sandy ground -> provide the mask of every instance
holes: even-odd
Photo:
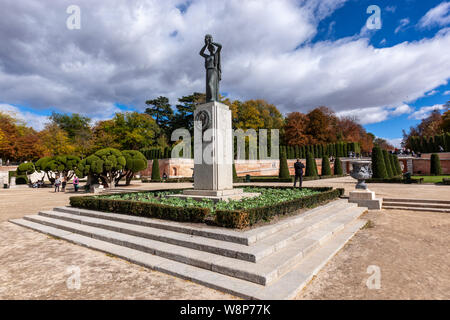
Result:
[[[71,193],[54,193],[49,189],[18,189],[0,190],[0,299],[232,299],[233,297],[202,286],[141,267],[96,251],[51,238],[45,235],[13,225],[6,220],[67,204]],[[403,211],[368,212],[366,217],[373,222],[374,227],[361,230],[325,267],[311,283],[298,295],[297,299],[450,299],[450,214]],[[369,188],[381,196],[413,198],[450,199],[450,186],[372,184]],[[354,180],[350,178],[333,179],[305,182],[304,186],[325,186],[344,187],[347,193],[354,188]],[[381,275],[381,288],[368,290],[366,282],[371,275],[367,273],[367,266],[378,265]],[[130,189],[144,190],[187,187],[191,184],[147,184],[135,183]],[[80,269],[80,290],[69,289],[66,282],[74,277],[68,270],[72,265]]]
[[[450,215],[445,213],[418,212],[394,210],[385,210],[380,213],[371,211],[363,217],[373,222],[373,227],[360,230],[348,244],[322,269],[314,280],[298,295],[296,299],[450,299]],[[374,271],[367,272],[369,266],[379,266],[380,282],[380,289],[369,289],[366,284],[369,278],[373,279]]]
[[[182,299],[237,299],[234,297],[200,285],[145,268],[94,250],[89,249],[52,238],[43,234],[20,227],[4,221],[0,226],[0,299],[165,299],[169,300]],[[79,270],[79,283],[75,278]]]

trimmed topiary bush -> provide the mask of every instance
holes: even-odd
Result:
[[[385,164],[387,176],[389,178],[393,178],[394,176],[391,165],[390,157],[389,156],[389,152],[388,154],[387,150],[383,150],[383,156]]]
[[[132,179],[137,172],[147,169],[147,159],[141,152],[133,150],[126,150],[121,152],[125,158],[126,162],[125,168],[116,180],[116,186],[123,177],[127,178],[126,179],[126,185],[129,186]]]
[[[329,160],[328,156],[324,156],[322,159],[322,170],[321,175],[324,176],[330,176],[331,174],[331,169]]]
[[[396,172],[398,176],[403,174],[401,173],[403,173],[401,167],[400,162],[397,155],[393,155],[395,170],[396,168]]]
[[[313,177],[318,176],[315,160],[313,153],[309,152],[308,151],[306,158],[306,167],[305,176],[309,177]]]
[[[341,175],[343,174],[343,170],[341,161],[339,157],[336,157],[335,161],[334,162],[334,175]]]
[[[438,154],[435,153],[431,155],[431,161],[430,174],[433,175],[441,175],[442,173],[442,169],[440,163],[440,159]]]
[[[287,161],[286,154],[285,152],[282,152],[280,156],[280,160],[279,177],[281,179],[288,179],[290,178],[290,174]]]
[[[372,149],[372,164],[373,178],[378,179],[384,179],[388,178],[388,176],[386,170],[386,166],[384,160],[383,152],[381,148],[377,146]]]
[[[262,207],[252,208],[241,210],[217,210],[215,213],[215,221],[219,226],[242,229],[253,225],[261,221],[270,221],[273,217],[283,215],[289,215],[302,208],[313,208],[327,201],[335,199],[343,195],[344,189],[320,188],[307,188],[313,190],[320,191],[320,193],[296,199]],[[292,188],[290,187],[274,187],[277,188]]]
[[[158,159],[153,159],[152,169],[151,180],[154,181],[156,180],[157,181],[161,180],[159,167],[159,163]]]

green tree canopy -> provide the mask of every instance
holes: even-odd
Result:
[[[126,185],[130,185],[131,179],[133,178],[134,174],[147,168],[147,159],[141,152],[133,150],[126,150],[121,152],[125,158],[126,162],[125,167],[122,172],[116,180],[116,185],[124,176],[126,179]]]
[[[102,180],[103,184],[107,187],[111,188],[115,187],[115,181],[116,179],[126,167],[126,159],[120,151],[116,149],[112,148],[107,148],[97,151],[95,154],[88,157],[80,162],[79,168],[77,171],[77,175],[82,176],[92,176],[97,177]]]

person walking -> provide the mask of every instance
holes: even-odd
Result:
[[[73,179],[73,183],[75,192],[78,192],[79,180],[77,176],[75,175]]]
[[[302,162],[301,163],[299,159],[297,159],[297,161],[294,165],[295,173],[294,184],[294,188],[296,187],[297,179],[299,179],[299,188],[302,188],[303,174],[303,170],[305,167]]]
[[[54,183],[55,191],[55,193],[60,191],[61,180],[60,180],[59,176],[57,176]]]

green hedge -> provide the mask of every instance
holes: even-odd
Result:
[[[189,182],[193,183],[194,182],[193,178],[183,177],[185,178],[170,178],[166,179],[152,180],[148,178],[143,178],[142,177],[141,182],[146,183],[159,183],[163,182],[170,183],[180,183]]]
[[[450,185],[450,179],[447,178],[443,178],[442,183],[442,184],[446,185]]]
[[[399,177],[395,177],[391,178],[373,178],[365,180],[366,183],[394,183],[413,184],[421,184],[425,181],[424,180],[423,178],[415,179],[417,178],[406,179]]]
[[[261,221],[269,221],[276,216],[291,214],[300,209],[305,208],[310,208],[315,207],[327,201],[335,199],[343,195],[345,189],[333,189],[329,187],[327,188],[307,188],[313,190],[320,191],[321,193],[297,199],[263,207],[232,211],[226,210],[217,210],[215,221],[217,225],[228,228],[235,228],[242,229],[253,225]],[[278,188],[291,188],[289,187],[275,187]]]
[[[203,222],[205,218],[210,212],[208,208],[195,208],[197,207],[186,208],[176,207],[159,204],[144,202],[101,198],[97,196],[81,196],[77,197],[70,197],[70,205],[74,207],[92,210],[117,213],[145,217],[184,222]]]

